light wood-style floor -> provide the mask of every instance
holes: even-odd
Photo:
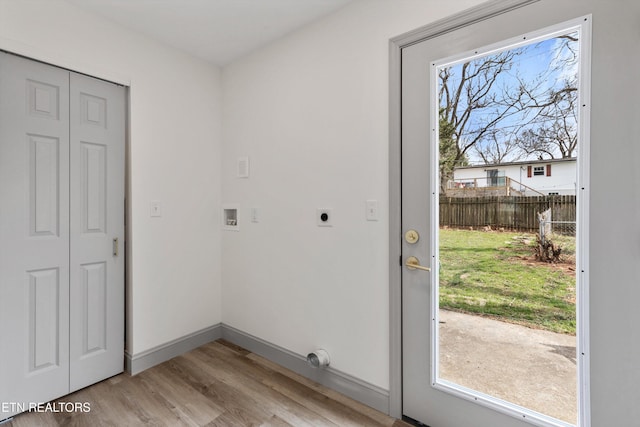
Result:
[[[25,413],[20,415],[1,427],[50,426],[224,426],[373,426],[400,427],[409,426],[298,375],[230,343],[220,340],[204,346],[133,376],[122,374],[62,398],[58,402],[89,402],[91,412]]]

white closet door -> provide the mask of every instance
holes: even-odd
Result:
[[[0,331],[0,402],[20,404],[48,401],[67,393],[69,388],[69,171],[69,72],[0,52]],[[21,411],[17,405],[13,411],[0,413],[0,420]]]
[[[124,179],[125,91],[123,87],[8,54],[0,52],[0,332],[0,420],[29,409],[29,404],[49,401],[124,371]]]
[[[119,373],[123,371],[124,330],[124,186],[125,92],[123,87],[71,72],[70,119],[70,199],[71,203],[70,258],[70,331],[70,390],[74,391]]]

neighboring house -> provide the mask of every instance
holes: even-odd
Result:
[[[446,192],[447,196],[476,196],[519,195],[528,196],[551,195],[575,195],[577,171],[576,157],[565,159],[539,160],[485,165],[479,165],[459,167],[454,169],[454,179],[448,182]]]

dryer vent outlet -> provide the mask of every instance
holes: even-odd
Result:
[[[324,368],[330,365],[330,358],[328,352],[322,349],[319,349],[312,352],[307,355],[307,360],[310,365],[315,368]]]

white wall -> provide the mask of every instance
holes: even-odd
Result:
[[[223,69],[224,114],[223,200],[241,203],[241,231],[223,233],[223,316],[224,322],[302,355],[318,344],[333,353],[332,366],[385,389],[388,385],[388,324],[387,233],[388,125],[387,38],[429,23],[462,8],[462,3],[426,1],[366,1],[353,4],[342,11]],[[639,419],[640,349],[640,285],[637,263],[640,258],[640,120],[640,86],[637,81],[640,10],[637,0],[591,1],[578,8],[562,2],[544,2],[532,7],[555,7],[558,22],[593,12],[593,38],[591,152],[579,154],[590,163],[590,263],[584,267],[590,274],[590,315],[592,426],[629,425]],[[333,207],[336,225],[332,228],[315,227],[315,207]],[[379,223],[364,221],[364,199],[379,199],[381,215]],[[251,156],[252,178],[235,179],[235,161],[238,156]],[[260,223],[250,223],[248,209],[253,206],[260,207]]]
[[[109,23],[61,0],[0,0],[0,48],[104,78],[130,84],[130,133],[129,160],[130,166],[128,267],[127,348],[134,355],[177,338],[221,322],[219,205],[220,201],[220,140],[221,136],[220,109],[220,71],[216,67]],[[162,201],[162,218],[150,218],[150,200]]]
[[[240,203],[240,232],[223,232],[223,322],[301,355],[320,345],[331,353],[333,367],[384,389],[389,387],[388,187],[388,118],[389,68],[388,47],[390,38],[480,2],[476,1],[368,0],[351,5],[223,69],[224,112],[223,201]],[[334,227],[324,228],[316,226],[316,208],[333,208]],[[251,178],[236,179],[236,158],[250,156]],[[371,222],[365,220],[365,200],[378,199],[379,221]],[[250,208],[259,208],[259,223],[250,222]]]

